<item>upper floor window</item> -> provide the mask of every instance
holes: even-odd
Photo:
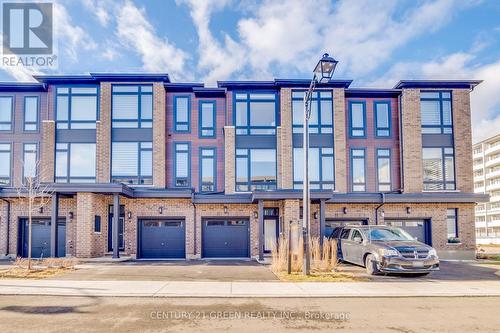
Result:
[[[377,181],[378,191],[381,192],[391,191],[391,149],[377,149]]]
[[[0,146],[0,161],[2,161],[2,163],[0,163],[0,185],[8,185],[10,184],[11,172],[11,144],[7,143],[1,143]]]
[[[23,149],[23,179],[30,178],[35,178],[37,173],[37,144],[33,143],[34,144],[24,144]]]
[[[236,191],[242,191],[265,190],[272,190],[276,189],[276,149],[236,149]]]
[[[190,132],[191,107],[191,101],[190,96],[174,96],[174,130],[177,132]]]
[[[451,92],[438,92],[440,91],[426,92],[422,91],[420,95],[421,120],[422,132],[424,134],[451,134],[453,131],[452,111],[451,102]]]
[[[90,183],[95,182],[96,168],[96,143],[56,143],[56,170],[55,174],[56,178],[56,182],[63,183]]]
[[[454,154],[454,148],[449,148],[440,147],[438,148],[422,148],[423,162],[423,178],[424,190],[455,190],[455,177]]]
[[[366,137],[366,103],[362,102],[350,101],[349,104],[349,129],[350,137],[354,138],[358,137],[362,138]]]
[[[216,125],[216,101],[199,101],[199,118],[200,116],[199,125],[199,137],[215,137]]]
[[[190,143],[175,143],[175,147],[174,165],[175,171],[174,173],[175,177],[174,182],[175,187],[190,187]]]
[[[56,121],[58,129],[95,129],[98,116],[98,100],[97,87],[56,87]]]
[[[259,135],[274,135],[276,131],[277,106],[276,95],[275,93],[248,93],[234,92],[235,106],[235,113],[236,135],[243,135],[254,134]]]
[[[309,129],[310,133],[333,133],[333,108],[332,91],[315,91],[312,96],[311,107],[311,116],[309,122]],[[304,91],[292,91],[292,103],[293,125],[293,133],[303,133],[304,109]]]
[[[151,85],[113,85],[112,90],[112,124],[113,128],[152,128],[153,108],[153,94]]]
[[[376,137],[389,137],[391,129],[391,111],[390,102],[386,101],[377,101],[373,103],[375,115],[375,131]]]
[[[11,96],[0,96],[0,131],[12,131],[13,127],[12,125],[13,113],[13,97]]]
[[[200,165],[201,163],[200,172],[200,192],[211,192],[215,191],[216,185],[216,152],[215,148],[200,148]]]
[[[365,149],[353,148],[351,151],[351,187],[353,192],[362,191],[360,192],[366,191],[366,153]]]
[[[309,148],[309,167],[310,189],[334,189],[334,167],[333,148]],[[294,174],[294,189],[303,189],[303,184],[304,164],[303,149],[301,148],[293,148],[294,166],[293,165]]]
[[[38,129],[39,102],[39,96],[25,96],[24,101],[24,131],[37,131]]]
[[[152,184],[152,142],[113,142],[112,147],[111,174],[113,182],[116,182],[130,184]]]

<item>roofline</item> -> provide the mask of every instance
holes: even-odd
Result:
[[[430,88],[467,89],[472,89],[476,86],[480,84],[483,80],[400,80],[394,87],[394,89],[415,88]]]
[[[47,90],[47,88],[46,84],[37,82],[0,82],[0,91],[2,92],[13,91],[37,91],[42,92]]]
[[[164,83],[164,86],[167,91],[167,93],[171,91],[178,92],[191,92],[196,88],[203,88],[204,84],[203,83],[193,82],[186,82],[174,83],[168,82],[170,83]]]
[[[473,147],[496,140],[496,139],[500,139],[500,133],[499,133],[482,140],[475,143],[473,143]]]
[[[272,81],[251,81],[253,80],[245,81],[217,81],[217,85],[219,88],[240,89],[275,89],[283,87],[301,87],[308,88],[312,80],[308,79],[275,79]],[[330,80],[329,82],[323,83],[317,83],[316,86],[318,88],[348,88],[352,82],[352,80]]]
[[[83,74],[65,75],[60,74],[50,75],[41,74],[32,76],[38,81],[44,83],[53,84],[76,83],[97,83],[102,81],[113,82],[121,81],[144,82],[160,81],[161,82],[170,82],[168,74],[164,73],[94,73]]]
[[[345,90],[345,96],[348,97],[384,97],[397,97],[401,94],[402,90],[400,89],[381,89],[361,88],[349,88]]]
[[[275,85],[274,81],[217,81],[217,87],[222,88],[229,88],[229,89],[233,88],[248,89],[248,88],[253,89],[277,89],[276,85]]]

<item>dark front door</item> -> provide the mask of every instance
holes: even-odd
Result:
[[[229,258],[233,257],[238,258],[249,257],[249,219],[204,219],[202,223],[203,224],[202,249],[202,256],[208,258]]]
[[[51,224],[50,219],[42,219],[32,218],[32,245],[31,258],[45,258],[51,256],[50,245],[50,240]],[[57,257],[66,257],[66,224],[64,220],[58,220],[58,234]],[[28,219],[21,219],[20,221],[22,250],[21,253],[22,257],[28,257],[29,229],[29,223]]]
[[[158,259],[181,258],[185,258],[185,220],[172,219],[144,219],[139,221],[140,235],[140,258],[153,258]]]
[[[124,225],[125,209],[123,205],[120,205],[119,231],[119,250],[124,250]],[[112,224],[113,218],[113,206],[111,205],[109,206],[108,227],[108,251],[113,251],[112,237],[113,223]]]

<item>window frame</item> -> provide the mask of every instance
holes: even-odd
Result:
[[[198,103],[198,112],[199,124],[198,128],[199,132],[199,138],[216,138],[216,122],[217,124],[216,115],[216,100],[199,100]],[[213,112],[213,122],[212,127],[204,127],[203,124],[203,114],[202,110],[204,104],[211,104],[213,107],[212,114]],[[203,135],[203,130],[212,130],[214,134],[210,135]]]
[[[173,157],[173,186],[176,188],[190,188],[191,186],[191,142],[185,141],[177,141],[173,142],[174,147],[173,152],[174,156]],[[182,153],[186,152],[187,154],[188,167],[186,180],[187,182],[186,186],[178,186],[177,184],[177,180],[181,179],[181,180],[185,178],[183,177],[177,177],[177,153]],[[177,146],[180,145],[188,145],[187,152],[183,150],[182,151],[178,151]]]
[[[278,116],[279,118],[279,96],[277,92],[273,90],[249,90],[251,91],[243,90],[232,90],[233,108],[233,122],[235,129],[235,134],[238,135],[266,136],[276,136],[276,129],[279,125]],[[269,103],[271,102],[275,104],[274,112],[275,126],[251,126],[251,120],[250,103],[258,103],[260,102],[265,103]],[[237,126],[236,121],[237,117],[236,106],[238,102],[242,102],[246,103],[247,109],[246,118],[247,126]],[[275,96],[274,99],[251,99],[250,94],[272,94]],[[268,130],[266,129],[272,130],[272,133],[267,133],[263,134],[259,133],[252,133],[252,130]],[[238,95],[243,95],[243,94],[247,95],[245,99],[235,97]],[[245,130],[245,133],[238,133],[239,130]]]
[[[351,147],[350,150],[350,188],[351,192],[367,192],[367,149],[364,147]],[[364,163],[364,183],[354,183],[354,175],[353,160],[356,159],[363,159]],[[363,157],[357,156],[353,156],[353,151],[354,151],[357,150],[363,151]],[[354,185],[362,185],[364,186],[364,190],[354,190]]]
[[[8,149],[9,155],[9,166],[8,171],[9,169],[9,173],[8,177],[4,177],[0,175],[0,179],[3,180],[9,179],[8,180],[3,186],[10,186],[12,185],[13,163],[13,142],[1,142],[0,140],[0,145],[8,145],[9,147],[9,151]],[[0,150],[1,153],[7,152],[7,150]]]
[[[319,149],[318,153],[319,173],[319,181],[310,181],[310,185],[318,185],[320,190],[328,190],[335,191],[335,152],[333,147],[310,147],[310,149]],[[333,181],[327,181],[323,180],[323,157],[332,157],[333,167]],[[296,181],[295,174],[295,149],[302,149],[303,152],[303,147],[293,147],[292,152],[292,160],[294,164],[292,168],[293,189],[303,189],[303,181]],[[323,153],[323,149],[333,149],[331,154],[327,153]],[[323,189],[324,185],[332,184],[332,188],[324,188]]]
[[[333,92],[330,90],[314,90],[312,99],[311,100],[312,103],[317,102],[318,124],[313,124],[309,123],[309,128],[310,134],[332,134],[334,125],[334,113]],[[302,92],[306,93],[308,90],[300,89],[293,89],[291,92],[291,98],[292,126],[292,134],[302,134],[303,124],[297,126],[294,122],[294,118],[293,101],[302,101],[302,107],[304,108],[303,98],[297,97],[293,97],[294,92]],[[322,124],[321,113],[321,101],[331,101],[332,124],[328,125]],[[331,97],[321,97],[321,92],[327,92],[331,93]],[[317,132],[311,132],[311,129],[317,129]],[[330,131],[323,131],[323,129],[330,129]],[[300,131],[296,131],[296,129],[300,129]]]
[[[366,105],[366,101],[364,100],[349,100],[349,112],[348,116],[349,126],[349,138],[352,139],[362,139],[367,137],[367,125],[366,120],[367,116]],[[363,107],[363,127],[353,127],[353,120],[352,113],[353,109],[352,108],[353,104],[361,104]],[[363,135],[354,135],[352,132],[357,130],[361,130],[363,131]]]
[[[141,173],[141,163],[142,165],[141,153],[144,151],[151,151],[152,160],[151,162],[154,170],[153,152],[152,141],[113,141],[111,144],[110,170],[111,182],[116,183],[120,183],[125,184],[131,186],[140,186],[142,185],[149,186],[153,185],[153,171],[151,176],[143,176]],[[112,171],[113,159],[113,143],[135,143],[137,147],[137,175],[130,175],[114,176]],[[151,143],[151,148],[142,148],[140,143]],[[129,178],[136,183],[124,182],[120,182],[117,180]],[[150,180],[151,182],[144,183],[143,180]]]
[[[71,182],[72,178],[90,180],[90,181],[84,183],[96,183],[97,179],[97,146],[96,142],[56,142],[55,155],[54,164],[55,162],[54,175],[54,181],[57,183],[65,183],[69,184],[70,183],[77,184],[80,182]],[[93,144],[95,147],[95,153],[96,155],[94,169],[95,177],[90,177],[87,176],[83,177],[71,177],[71,146],[74,144]],[[57,177],[57,152],[66,152],[66,177]],[[57,148],[58,144],[67,144],[67,149]],[[63,179],[63,178],[67,181],[61,182],[57,179]]]
[[[202,146],[204,147],[199,147],[199,192],[202,193],[206,193],[217,192],[217,148],[212,146]],[[212,159],[213,161],[213,190],[211,191],[203,191],[203,160],[206,159]],[[209,150],[213,152],[213,156],[203,156],[203,151],[205,150]]]
[[[102,220],[100,215],[95,215],[94,218],[94,225],[93,232],[99,234],[101,234],[102,228]],[[99,228],[96,227],[98,226]]]
[[[77,129],[92,130],[96,130],[96,127],[92,128],[72,128],[72,123],[89,124],[94,123],[97,127],[96,123],[100,120],[99,116],[100,112],[100,85],[83,84],[78,85],[58,85],[54,86],[55,91],[54,98],[54,115],[56,130],[60,129],[65,130]],[[72,96],[96,96],[96,116],[95,120],[79,120],[73,121],[71,116],[72,112]],[[68,96],[68,112],[67,116],[68,120],[58,120],[58,96]],[[96,93],[72,93],[72,88],[96,88]],[[59,93],[58,90],[60,88],[68,88],[68,93]],[[68,124],[66,128],[60,127],[59,129],[58,124],[64,124],[64,123]]]
[[[23,130],[24,132],[35,133],[39,132],[40,114],[40,96],[38,95],[25,95],[23,99]],[[31,121],[29,122],[26,121],[26,107],[27,105],[26,100],[29,98],[36,98],[37,102],[36,103],[36,121],[34,122]],[[35,125],[36,128],[34,130],[30,130],[26,129],[27,124],[28,125]]]
[[[392,168],[392,149],[390,148],[377,148],[376,151],[376,184],[378,192],[390,192],[393,190],[393,186],[392,181],[393,181]],[[380,159],[388,159],[389,161],[389,182],[380,182],[379,175]],[[390,152],[388,156],[380,155],[379,152],[381,151],[386,151]],[[382,185],[389,185],[389,190],[381,190],[380,187]]]
[[[375,138],[391,138],[392,136],[392,116],[391,101],[389,100],[377,100],[373,102],[374,122],[374,126]],[[377,107],[379,105],[387,105],[388,119],[388,126],[386,127],[379,127],[378,122],[378,112],[380,112]],[[379,130],[384,131],[388,131],[388,135],[379,135]]]
[[[174,133],[191,133],[191,113],[192,109],[191,100],[191,95],[189,94],[177,94],[173,96],[173,129]],[[187,122],[178,122],[177,119],[177,100],[181,98],[186,98],[187,100]],[[188,129],[184,130],[181,130],[177,129],[178,124],[179,125],[186,125]]]
[[[459,234],[458,215],[458,208],[447,208],[447,212],[446,221],[447,225],[446,226],[447,243],[457,243],[455,242],[450,242],[450,241],[452,238],[457,239],[459,239]],[[455,232],[455,236],[449,236],[448,221],[448,219],[450,219],[453,218],[454,220]],[[450,215],[449,212],[452,211],[454,212],[454,215]]]
[[[420,97],[419,101],[438,101],[440,110],[439,109],[440,125],[425,125],[421,123],[422,132],[424,128],[436,128],[440,129],[440,133],[422,133],[424,134],[438,134],[453,135],[454,131],[453,110],[453,96],[451,90],[420,90]],[[450,101],[450,111],[451,125],[444,125],[444,120],[443,101]],[[421,95],[423,93],[439,93],[439,98],[422,98]],[[448,93],[450,96],[450,98],[444,98],[442,93]],[[450,129],[450,133],[445,133],[446,128]],[[421,105],[419,110],[421,113]]]
[[[422,147],[422,169],[423,167],[424,157],[423,155],[424,149],[441,149],[441,159],[442,161],[441,166],[441,170],[443,177],[442,181],[426,181],[424,178],[422,179],[424,187],[423,191],[427,192],[428,191],[432,192],[439,191],[457,191],[456,184],[456,166],[455,151],[454,147]],[[446,178],[446,157],[453,157],[453,174],[454,176],[453,181],[448,181]],[[443,189],[425,189],[425,184],[434,184],[439,185],[439,184],[443,185]],[[454,189],[448,189],[446,188],[448,184],[453,184]],[[445,150],[448,149],[453,149],[453,153],[446,153]]]
[[[278,169],[277,160],[277,148],[237,148],[235,152],[235,192],[253,192],[252,186],[262,185],[262,183],[256,183],[252,182],[252,175],[251,164],[252,160],[251,155],[252,155],[251,151],[256,150],[274,150],[275,156],[275,169],[276,181],[264,184],[270,187],[264,191],[274,190],[278,189],[277,188],[277,180],[278,176],[277,167]],[[247,182],[238,182],[238,173],[237,162],[238,158],[246,158],[247,176]],[[238,187],[239,185],[248,186],[248,190],[239,190]],[[246,152],[244,155],[238,154],[237,150],[245,150]]]
[[[0,95],[0,99],[5,98],[9,98],[11,101],[10,120],[9,122],[0,122],[0,125],[6,125],[6,124],[10,125],[10,128],[4,130],[0,129],[0,133],[13,133],[14,131],[14,111],[15,107],[14,106],[15,100],[15,96],[13,95]]]
[[[111,91],[111,129],[135,129],[139,128],[148,129],[152,129],[153,124],[154,104],[154,90],[152,84],[113,84]],[[137,103],[138,108],[137,113],[137,119],[127,118],[114,118],[113,113],[113,99],[115,95],[118,96],[137,96]],[[151,119],[142,118],[142,95],[151,95],[152,102]],[[125,86],[137,86],[137,92],[115,92],[114,89],[116,87],[122,87]],[[114,127],[114,121],[124,123],[137,123],[137,127]],[[145,86],[151,87],[151,92],[143,92],[142,89]],[[143,123],[151,125],[149,126],[143,126]]]
[[[22,175],[23,183],[25,182],[26,178],[26,153],[35,153],[35,174],[34,178],[37,179],[39,171],[36,164],[39,160],[39,146],[38,142],[24,142],[23,145],[23,168]],[[35,150],[26,150],[26,145],[35,145]]]

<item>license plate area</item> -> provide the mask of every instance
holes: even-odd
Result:
[[[424,266],[424,262],[422,261],[413,261],[412,264],[413,267],[422,267]]]

